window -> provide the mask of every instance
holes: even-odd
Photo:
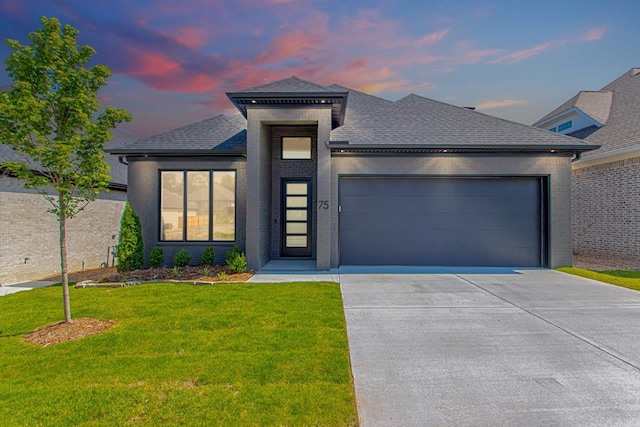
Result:
[[[236,171],[161,171],[161,194],[160,198],[161,224],[160,237],[162,241],[235,241],[235,215]]]
[[[551,128],[548,130],[551,132],[557,132],[557,128],[555,127]]]
[[[568,121],[564,123],[563,123],[558,126],[558,132],[560,132],[564,130],[568,129],[572,127],[572,121]]]
[[[282,137],[282,159],[311,159],[311,137]]]

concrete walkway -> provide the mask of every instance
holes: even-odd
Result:
[[[23,291],[31,290],[37,288],[45,287],[50,286],[56,283],[52,281],[33,281],[29,282],[25,282],[17,284],[10,285],[0,286],[0,296],[3,296]]]
[[[340,274],[358,409],[361,426],[465,426],[546,425],[579,426],[640,425],[640,293],[550,270],[471,270],[459,269],[426,274]]]

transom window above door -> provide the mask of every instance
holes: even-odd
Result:
[[[311,141],[311,137],[282,137],[282,159],[312,159],[311,147],[312,147]]]

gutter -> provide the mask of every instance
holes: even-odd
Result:
[[[564,145],[555,144],[551,145],[533,144],[514,145],[494,144],[474,145],[476,144],[457,144],[445,145],[423,144],[351,144],[347,141],[326,141],[325,145],[333,151],[344,152],[353,152],[371,150],[381,151],[406,150],[421,150],[426,152],[443,153],[482,152],[526,152],[567,153],[580,153],[600,148],[600,145],[585,144],[577,145],[570,144]]]

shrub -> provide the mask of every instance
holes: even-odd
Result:
[[[234,244],[233,248],[227,252],[226,257],[226,262],[228,266],[232,273],[244,273],[247,269],[247,263],[245,254],[241,252],[237,245]]]
[[[150,254],[150,263],[152,267],[159,267],[163,264],[164,260],[163,250],[161,247],[155,246],[152,250]]]
[[[214,261],[215,257],[215,248],[213,247],[207,247],[203,252],[201,256],[201,261],[203,265],[212,265]]]
[[[126,202],[121,220],[117,253],[118,260],[117,267],[117,271],[127,271],[142,268],[144,263],[144,247],[142,235],[140,219],[130,206],[129,202]]]
[[[176,267],[181,267],[185,266],[189,264],[191,260],[191,255],[188,254],[184,249],[180,249],[175,255],[173,259],[175,268]]]

